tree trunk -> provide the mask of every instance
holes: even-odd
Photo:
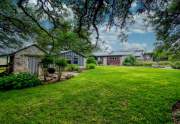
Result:
[[[61,79],[63,69],[60,67],[59,68],[59,72],[58,77],[58,81],[62,80]]]
[[[46,81],[47,73],[47,69],[43,69],[44,76],[44,80],[46,83],[47,79]]]

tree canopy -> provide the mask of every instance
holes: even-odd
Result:
[[[63,41],[61,40],[66,39],[67,44],[63,45],[64,48],[65,49],[70,48],[71,44],[76,47],[79,44],[83,44],[88,47],[91,43],[89,39],[90,31],[95,31],[96,35],[97,43],[99,39],[99,34],[98,25],[106,23],[106,28],[109,29],[113,26],[115,26],[121,29],[127,29],[127,24],[135,22],[133,16],[135,14],[147,13],[152,20],[151,21],[154,25],[157,32],[158,39],[163,41],[166,44],[170,44],[173,49],[175,45],[179,47],[179,31],[174,32],[173,29],[179,27],[179,15],[178,0],[34,0],[34,3],[30,0],[5,0],[0,2],[0,29],[1,47],[4,47],[4,45],[10,46],[19,45],[25,40],[30,37],[34,37],[41,41],[40,44],[52,44],[52,51],[58,40],[59,41]],[[64,31],[64,25],[68,16],[68,9],[72,10],[73,16],[73,22],[70,22],[71,25],[68,31]],[[138,8],[133,11],[131,9],[134,2],[138,2]],[[78,42],[73,43],[71,39],[77,39]],[[49,28],[44,22],[48,22],[50,24]],[[59,43],[62,45],[62,42],[57,42]]]
[[[164,58],[175,59],[180,60],[180,7],[177,5],[180,5],[180,1],[178,0],[174,0],[163,10],[156,11],[156,13],[151,17],[152,21],[152,22],[155,26],[155,29],[157,37],[158,42],[156,43],[155,52],[157,56]]]

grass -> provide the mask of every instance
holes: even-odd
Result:
[[[63,124],[106,124],[104,123],[111,124],[172,124],[171,107],[176,101],[180,99],[180,71],[174,70],[157,69],[136,67],[99,67],[96,69],[87,71],[72,79],[59,83],[40,86],[32,88],[2,92],[0,92],[0,123],[5,124],[17,123],[19,124],[23,123],[32,124],[38,123],[45,124],[54,124],[58,123]]]

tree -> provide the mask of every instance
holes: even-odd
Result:
[[[85,63],[90,64],[95,64],[96,66],[97,63],[94,57],[88,57],[87,62]]]
[[[65,59],[59,58],[55,60],[55,63],[58,67],[58,81],[62,80],[61,79],[62,73],[67,65],[67,61]]]
[[[149,13],[155,13],[155,16],[152,16],[154,24],[157,28],[157,34],[160,40],[162,40],[165,44],[165,46],[171,46],[171,53],[176,54],[179,49],[179,33],[173,33],[173,29],[177,29],[179,22],[179,0],[67,0],[39,0],[32,4],[30,0],[4,0],[0,2],[0,34],[1,42],[1,46],[15,44],[21,44],[18,39],[19,37],[24,38],[31,37],[38,34],[40,30],[46,34],[49,40],[46,42],[50,42],[52,45],[51,51],[53,51],[55,46],[56,38],[56,33],[53,31],[57,29],[61,31],[64,27],[63,23],[67,15],[67,10],[70,9],[73,11],[74,16],[74,20],[72,24],[74,28],[73,32],[77,33],[80,38],[84,37],[83,31],[95,31],[97,35],[96,38],[96,46],[99,39],[98,25],[103,24],[107,24],[107,30],[114,26],[115,26],[121,29],[126,29],[128,24],[133,22],[134,18],[133,17],[134,14]],[[139,8],[135,11],[131,11],[132,6],[137,1]],[[47,25],[44,25],[43,22],[47,22],[51,24],[50,28],[47,28]],[[84,43],[86,38],[77,43]],[[122,32],[123,39],[127,37],[123,33]],[[70,35],[71,33],[67,33],[66,37]],[[85,45],[89,44],[89,42],[85,42]]]
[[[44,77],[44,81],[46,81],[46,78],[48,74],[48,68],[50,64],[53,64],[53,57],[49,55],[46,55],[41,61],[43,71]]]
[[[1,12],[1,17],[0,21],[4,24],[0,26],[1,30],[2,28],[4,33],[6,29],[9,33],[13,30],[15,32],[20,32],[24,34],[23,31],[27,31],[35,32],[31,30],[26,30],[30,27],[34,26],[44,32],[50,37],[54,40],[54,37],[47,28],[44,28],[43,21],[49,22],[52,24],[51,28],[56,29],[62,29],[61,24],[63,18],[67,16],[67,8],[69,8],[73,11],[75,19],[73,24],[76,30],[81,38],[81,31],[85,29],[89,31],[92,27],[96,31],[97,35],[96,39],[99,40],[99,33],[97,25],[102,24],[106,22],[107,24],[107,29],[112,26],[116,26],[120,28],[126,27],[126,23],[132,22],[133,18],[133,12],[130,10],[134,2],[139,2],[140,6],[135,13],[142,13],[146,11],[155,10],[159,10],[160,6],[164,6],[169,2],[166,0],[129,0],[123,1],[125,0],[67,0],[69,1],[61,0],[63,1],[57,0],[37,0],[37,2],[33,3],[29,0],[14,0],[13,2],[10,0],[5,0],[0,3]],[[9,23],[5,23],[7,19]],[[11,27],[10,29],[5,27]],[[14,29],[19,29],[15,31]]]
[[[168,6],[164,9],[162,9],[157,11],[156,10],[154,15],[149,18],[153,19],[151,21],[155,27],[155,29],[157,36],[157,40],[159,41],[156,45],[155,52],[159,54],[158,56],[161,57],[161,55],[166,56],[167,56],[167,58],[175,60],[180,60],[180,38],[179,40],[180,36],[179,25],[180,9],[178,5],[180,4],[180,1],[178,0],[172,0]]]
[[[131,66],[135,65],[136,61],[136,58],[134,56],[130,55],[128,56],[127,56],[123,62],[123,65],[130,66]]]

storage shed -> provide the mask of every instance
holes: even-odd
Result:
[[[39,75],[40,75],[42,71],[40,64],[41,60],[46,53],[44,50],[37,45],[36,44],[32,44],[32,45],[27,46],[17,50],[13,50],[10,52],[5,51],[0,53],[0,66],[3,67],[7,67],[7,70],[9,73],[14,72],[12,73],[24,72],[28,72],[32,74]]]
[[[86,66],[86,57],[82,54],[72,50],[67,50],[69,51],[62,51],[60,52],[60,56],[65,58],[69,64],[76,64],[81,68],[85,68]]]

